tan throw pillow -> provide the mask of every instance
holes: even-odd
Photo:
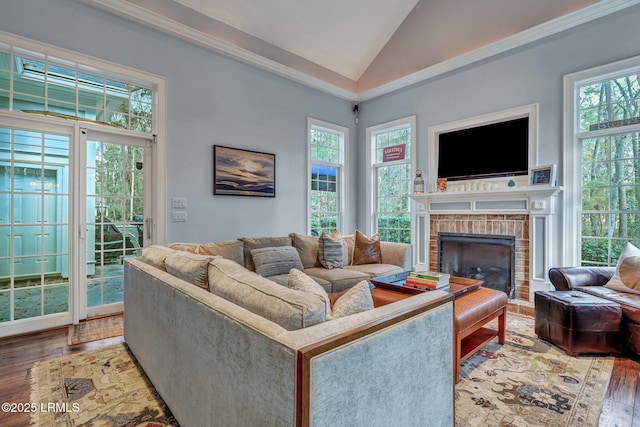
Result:
[[[177,252],[177,251],[164,246],[156,245],[152,245],[143,248],[141,257],[142,261],[159,269],[166,272],[165,261],[167,256]]]
[[[369,284],[367,281],[363,280],[347,291],[335,301],[332,311],[332,318],[338,318],[373,309],[374,307]]]
[[[356,229],[355,238],[355,242],[352,265],[361,265],[366,264],[381,263],[381,248],[378,233],[368,237]]]
[[[218,255],[222,257],[236,262],[241,265],[244,265],[244,246],[242,241],[238,240],[231,240],[212,243],[204,243],[199,245],[196,252],[205,255]]]
[[[342,238],[339,231],[335,231],[331,234],[327,235],[323,231],[319,239],[318,252],[318,258],[322,266],[328,269],[339,268],[343,267],[344,254]]]
[[[614,275],[604,287],[624,292],[640,294],[640,249],[627,242],[621,254],[616,267],[616,271]]]
[[[297,269],[291,269],[289,273],[287,287],[291,289],[312,293],[321,297],[325,301],[326,307],[326,319],[329,319],[331,315],[331,304],[329,296],[322,286],[303,272]]]
[[[197,251],[198,244],[196,243],[188,243],[174,242],[168,244],[167,247],[173,249],[181,251],[184,251],[192,253],[196,253]]]
[[[256,273],[263,277],[269,277],[289,273],[290,270],[294,268],[299,270],[303,270],[303,266],[297,251],[293,246],[280,246],[276,247],[270,247],[254,249],[250,251],[255,267]]]
[[[168,255],[165,260],[166,271],[171,274],[181,279],[207,290],[209,290],[208,273],[208,265],[209,261],[220,258],[219,256],[209,256],[186,252],[176,252],[178,253]]]
[[[315,236],[302,235],[297,233],[291,233],[289,236],[291,237],[293,245],[297,250],[300,256],[302,262],[305,269],[320,266],[318,258],[318,246],[319,238]]]

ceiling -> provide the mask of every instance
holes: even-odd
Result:
[[[505,51],[639,3],[638,0],[333,0],[82,0],[98,7],[156,28],[224,54],[346,98],[355,100],[369,98]]]

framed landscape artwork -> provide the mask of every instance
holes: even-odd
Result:
[[[275,197],[275,154],[265,153],[215,145],[213,149],[214,175],[213,174],[214,195],[233,195],[267,197]]]

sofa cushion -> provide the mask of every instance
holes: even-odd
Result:
[[[404,269],[396,265],[388,264],[366,264],[362,265],[358,265],[346,266],[343,268],[367,274],[371,277],[385,276],[391,274],[400,273],[404,271]]]
[[[344,268],[340,269],[326,269],[322,267],[314,267],[303,270],[306,274],[312,277],[318,277],[331,283],[331,288],[327,292],[340,292],[351,287],[361,281],[369,279],[369,275],[358,271]]]
[[[177,251],[164,246],[156,245],[153,245],[142,248],[142,255],[141,257],[142,261],[159,269],[166,272],[165,261],[167,256],[171,254],[176,253]]]
[[[288,236],[292,239],[292,243],[298,252],[304,268],[316,267],[320,265],[318,258],[319,242],[319,238],[316,236],[309,236],[296,233],[292,233]]]
[[[381,263],[381,249],[379,237],[377,233],[369,237],[368,237],[356,229],[355,238],[355,242],[352,265],[358,265],[376,263]]]
[[[291,289],[293,289],[312,293],[321,297],[325,301],[326,309],[326,318],[329,319],[331,315],[331,302],[328,294],[323,287],[310,277],[298,269],[292,268],[289,273],[287,286]]]
[[[298,253],[294,247],[290,246],[282,246],[278,247],[270,247],[254,249],[250,250],[255,267],[257,273],[264,277],[268,277],[283,274],[287,274],[292,269],[302,270],[303,266]]]
[[[338,318],[368,310],[373,309],[374,307],[369,284],[367,281],[361,281],[347,291],[337,299],[333,305],[331,318]]]
[[[342,240],[339,231],[335,231],[329,235],[323,232],[319,238],[318,243],[318,258],[321,265],[326,268],[330,269],[343,267],[344,259],[344,249]]]
[[[181,279],[207,290],[209,289],[208,276],[208,262],[220,257],[203,255],[181,251],[167,255],[165,261],[166,271],[171,274]]]
[[[605,286],[605,287],[619,291],[640,294],[640,249],[639,249],[627,241],[616,266],[616,271],[614,275]]]
[[[287,288],[257,274],[230,260],[220,258],[212,261],[209,265],[208,273],[211,292],[229,301],[279,325],[288,330],[295,330],[324,322],[326,318],[326,305],[324,300],[317,295]]]
[[[251,254],[251,250],[254,249],[269,247],[288,246],[292,246],[292,238],[288,236],[286,237],[268,237],[246,238],[239,239],[243,242],[244,250],[244,266],[251,271],[255,271],[255,266]]]
[[[243,250],[244,246],[242,240],[233,240],[210,243],[204,243],[199,245],[196,252],[207,255],[218,255],[222,257],[236,262],[239,264],[244,265],[244,254]]]
[[[289,275],[287,272],[286,274],[282,274],[268,277],[268,279],[283,286],[288,287],[288,283]],[[313,276],[309,276],[321,286],[327,293],[331,292],[332,286],[330,282],[324,279],[317,277]]]

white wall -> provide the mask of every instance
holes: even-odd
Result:
[[[167,202],[169,206],[172,197],[185,197],[188,203],[188,223],[170,223],[171,208],[167,205],[167,241],[213,241],[248,236],[271,236],[306,231],[306,125],[308,116],[350,128],[351,135],[355,137],[356,131],[351,110],[351,103],[298,84],[109,14],[76,0],[3,0],[0,6],[0,30],[162,76],[167,79],[168,98]],[[212,171],[212,148],[214,144],[236,147],[276,154],[276,198],[213,196]],[[351,197],[349,204],[351,214],[347,219],[347,229],[355,228],[355,202]],[[355,167],[349,167],[349,192],[355,193]],[[349,158],[354,159],[355,140]]]
[[[167,224],[167,241],[194,241],[219,240],[241,236],[274,235],[305,231],[306,169],[306,116],[349,127],[351,136],[348,171],[349,215],[346,230],[365,226],[365,194],[360,189],[365,189],[365,127],[416,114],[418,126],[417,166],[427,172],[427,130],[430,126],[534,103],[539,103],[539,164],[557,163],[562,181],[563,75],[640,54],[640,5],[501,55],[360,104],[359,125],[355,127],[350,103],[227,58],[101,11],[76,0],[3,0],[0,9],[0,30],[5,31],[167,77],[168,103],[167,202],[173,197],[187,197],[189,222]],[[212,144],[225,145],[275,153],[277,165],[277,195],[275,199],[212,195]],[[167,205],[167,219],[172,210]]]
[[[559,182],[562,186],[563,140],[563,75],[640,55],[640,32],[637,27],[640,20],[640,5],[634,7],[501,55],[395,92],[360,104],[360,125],[358,154],[360,161],[358,170],[365,171],[365,128],[398,118],[416,114],[417,118],[417,166],[428,177],[428,127],[535,103],[539,103],[539,121],[538,164],[557,163]],[[366,218],[364,194],[358,198],[358,224],[364,224]],[[556,230],[561,231],[561,214],[554,219]],[[562,253],[560,245],[565,244],[562,240],[558,245],[558,252]],[[358,183],[364,188],[364,176]]]

